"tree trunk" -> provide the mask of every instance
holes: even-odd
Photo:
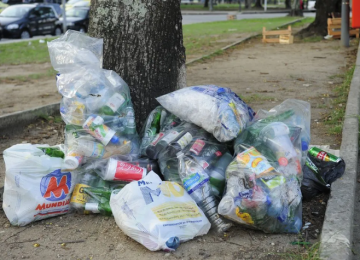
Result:
[[[327,17],[331,17],[331,13],[341,13],[341,0],[317,0],[315,6],[316,10],[316,14],[315,21],[311,24],[307,28],[300,32],[300,36],[307,37],[307,36],[318,35],[323,36],[327,35]]]
[[[209,0],[205,0],[204,2],[204,6],[206,9],[209,5],[207,4],[209,4]]]
[[[285,3],[286,9],[291,9],[291,0],[285,0]]]
[[[186,86],[185,75],[185,49],[183,45],[182,24],[182,18],[180,10],[180,1],[146,0],[135,1],[131,0],[92,0],[90,14],[89,33],[92,37],[104,38],[103,63],[103,68],[114,70],[126,81],[129,86],[136,115],[136,121],[139,129],[150,111],[158,105],[154,98]]]
[[[251,8],[251,0],[244,0],[245,2],[245,9],[247,9]]]
[[[303,11],[300,7],[300,0],[294,0],[292,6],[291,5],[291,10],[289,14],[287,15],[290,16],[303,16]]]
[[[256,2],[254,6],[256,8],[263,8],[261,2],[261,0],[256,0]]]

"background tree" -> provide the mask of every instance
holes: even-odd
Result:
[[[285,0],[285,5],[287,9],[291,9],[291,0]]]
[[[293,1],[291,5],[291,12],[290,10],[289,16],[303,16],[303,11],[300,7],[300,0],[293,0]]]
[[[318,35],[323,36],[327,35],[327,19],[331,14],[332,13],[341,13],[341,0],[317,0],[315,5],[316,11],[316,16],[314,22],[309,25],[309,27],[308,27],[301,32],[300,35],[304,36],[304,37],[312,35]]]
[[[263,8],[261,2],[261,0],[256,0],[254,7],[257,8]]]
[[[91,0],[91,8],[89,28],[89,34],[94,37],[103,38],[104,44],[103,67],[117,72],[129,85],[136,116],[138,127],[143,123],[149,112],[158,104],[154,98],[186,86],[185,75],[185,49],[183,45],[182,24],[182,18],[180,8],[180,1],[146,0]]]

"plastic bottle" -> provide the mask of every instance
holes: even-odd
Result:
[[[153,141],[146,149],[146,155],[151,159],[157,159],[159,154],[165,147],[179,136],[185,128],[184,126],[179,126],[177,127],[172,129],[167,131],[168,132],[161,132],[157,135]]]
[[[206,216],[207,216],[213,227],[215,227],[218,232],[224,232],[229,229],[233,225],[220,218],[217,211],[218,202],[215,197],[210,194],[211,190],[209,182],[209,176],[201,166],[194,160],[187,156],[185,156],[183,152],[179,152],[177,156],[179,163],[179,175],[185,189],[203,211]]]
[[[289,132],[289,127],[285,124],[281,122],[273,122],[264,127],[260,133],[263,138],[265,144],[271,148],[275,152],[278,162],[280,166],[284,166],[288,165],[290,159],[295,158],[297,154],[291,141],[289,136],[290,130]]]
[[[145,177],[147,173],[147,169],[132,164],[128,162],[120,161],[110,158],[106,167],[106,169],[102,170],[99,174],[101,178],[105,180],[114,181],[124,181],[131,182],[129,181],[139,180]]]
[[[100,108],[99,113],[101,114],[113,116],[112,115],[120,114],[120,111],[125,107],[123,106],[127,105],[128,98],[126,94],[124,93],[118,93],[114,92],[104,105]]]
[[[227,166],[228,166],[233,159],[233,158],[230,153],[225,153],[217,162],[214,166],[214,168],[210,173],[210,183],[212,191],[212,194],[216,196],[221,196],[223,193],[225,185],[225,174]]]
[[[192,145],[189,150],[187,154],[191,155],[191,157],[195,158],[199,164],[204,168],[202,169],[211,169],[216,162],[223,154],[223,153],[226,149],[227,148],[223,145],[207,142],[201,139],[197,139]]]
[[[187,146],[192,140],[195,135],[199,130],[199,128],[194,125],[193,125],[186,123],[185,126],[185,130],[173,141],[169,144],[167,149],[166,150],[166,154],[167,152],[169,157],[175,157],[178,152],[179,152]]]
[[[129,106],[124,109],[125,111],[126,116],[125,119],[126,124],[125,125],[125,129],[124,133],[128,135],[132,135],[136,134],[136,127],[135,118],[135,114],[134,110],[132,106]]]
[[[94,115],[91,115],[85,122],[83,126],[84,129],[90,134],[105,145],[107,145],[110,141],[115,144],[119,142],[119,138],[115,135],[116,132],[105,125],[104,126],[104,121],[102,117]]]
[[[102,144],[95,141],[87,140],[83,138],[78,138],[76,141],[76,143],[74,149],[78,154],[81,154],[88,157],[97,158],[102,158],[104,154],[105,150],[105,148]]]

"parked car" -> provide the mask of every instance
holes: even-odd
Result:
[[[0,22],[3,32],[3,37],[6,38],[23,38],[21,39],[29,38],[36,35],[45,35],[50,34],[55,35],[59,35],[62,33],[61,26],[59,19],[53,7],[51,6],[40,4],[23,4],[19,5],[15,5],[7,7],[0,15]]]
[[[67,29],[75,30],[86,33],[88,29],[89,19],[89,7],[75,7],[66,11],[66,19]],[[63,22],[63,18],[60,18],[61,25]]]
[[[23,3],[23,0],[2,0],[3,3],[10,5],[20,4]]]
[[[316,10],[315,7],[316,0],[309,0],[308,3],[308,10],[315,11]]]

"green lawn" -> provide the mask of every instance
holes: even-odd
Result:
[[[185,25],[183,26],[184,44],[186,48],[186,55],[202,55],[209,54],[229,44],[225,40],[230,37],[232,42],[238,40],[241,34],[248,33],[261,32],[263,25],[268,29],[273,29],[285,23],[298,19],[293,17],[281,17],[283,18],[259,19],[233,20],[228,21],[204,23]],[[41,44],[38,40],[7,44],[0,44],[0,65],[11,65],[35,63],[42,63],[50,61],[46,42]],[[49,41],[55,38],[43,39]]]
[[[296,17],[280,17],[282,18],[259,19],[255,19],[233,20],[217,22],[193,24],[183,26],[184,44],[186,48],[186,54],[188,57],[196,54],[208,54],[213,52],[222,47],[228,45],[222,41],[227,38],[246,33],[251,33],[260,32],[264,26],[268,29],[275,29],[279,26],[297,19]]]
[[[7,65],[11,64],[14,65],[21,64],[38,63],[42,63],[49,62],[50,60],[47,46],[46,41],[50,41],[56,38],[46,38],[44,43],[39,43],[39,40],[27,41],[16,43],[0,44],[0,65]]]

